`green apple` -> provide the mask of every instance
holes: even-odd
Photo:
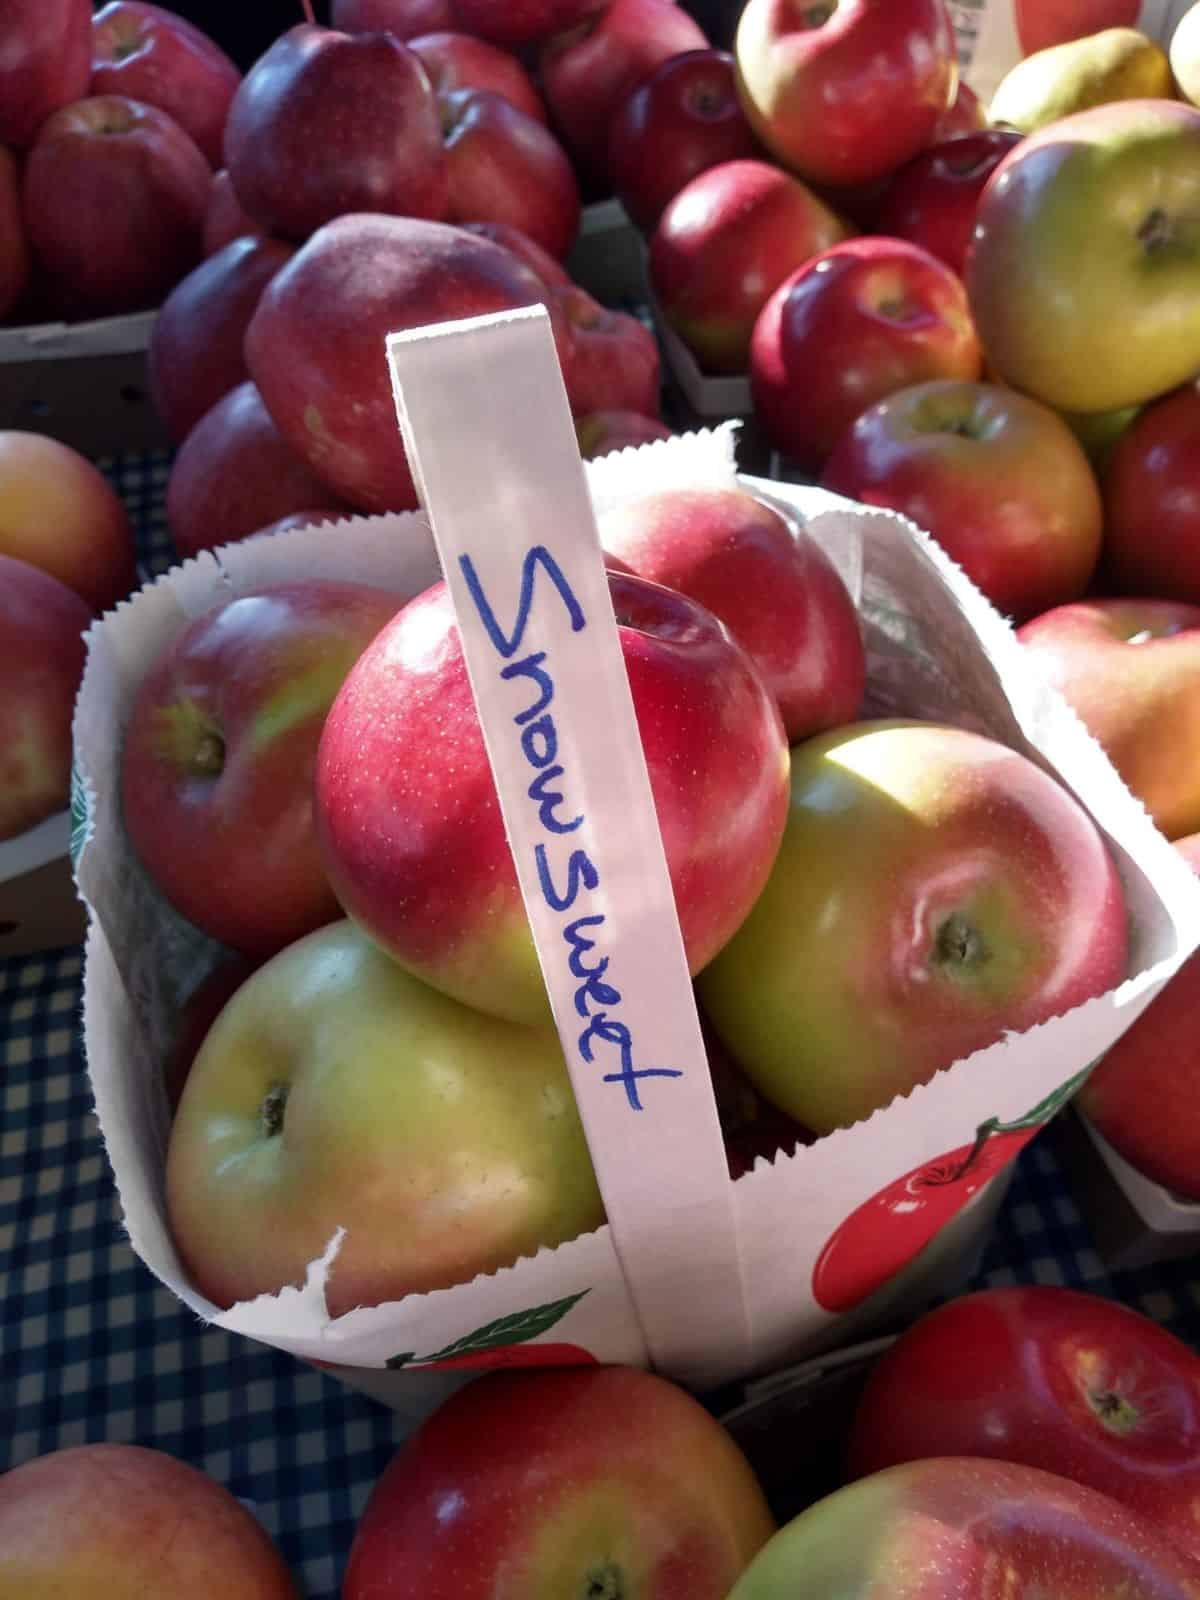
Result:
[[[1176,102],[1147,98],[1100,106],[1053,123],[1022,141],[996,169],[981,199],[965,272],[970,304],[991,370],[1013,385],[1063,411],[1100,412],[1138,405],[1183,382],[1200,369],[1200,110]]]

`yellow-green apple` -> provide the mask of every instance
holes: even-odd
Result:
[[[330,17],[333,28],[349,33],[386,31],[405,41],[422,34],[456,29],[459,25],[453,0],[331,0]]]
[[[229,105],[242,77],[234,62],[206,33],[177,14],[143,0],[108,0],[92,18],[92,54],[90,92],[95,95],[116,94],[155,106],[169,114],[189,133],[214,169],[221,166],[223,133]]]
[[[303,1281],[307,1265],[323,1254],[339,1228],[347,1230],[325,1288],[330,1316],[470,1280],[601,1225],[603,1211],[558,1037],[552,1028],[517,1025],[461,1005],[407,973],[345,920],[297,941],[258,969],[223,1009],[191,1067],[173,1124],[165,1167],[168,1214],[173,1237],[196,1288],[221,1307]]]
[[[725,1600],[731,1585],[776,1528],[750,1464],[727,1432],[685,1391],[654,1375],[616,1366],[547,1372],[490,1374],[444,1403],[392,1460],[373,1488],[355,1532],[344,1581],[343,1600],[403,1600],[413,1572],[421,1572],[425,1600],[456,1600],[504,1593],[595,1600]]]
[[[18,305],[29,282],[32,260],[22,212],[20,189],[20,169],[14,152],[0,145],[0,322]]]
[[[231,601],[193,620],[156,659],[139,686],[121,756],[122,816],[133,848],[165,898],[202,931],[243,954],[261,958],[342,914],[325,875],[313,827],[312,774],[324,716],[353,663],[399,608],[394,594],[366,585],[311,579],[282,584]]]
[[[205,256],[214,254],[232,241],[245,235],[268,237],[268,231],[248,216],[241,207],[234,192],[227,170],[223,168],[214,174],[206,207],[203,225],[203,252]]]
[[[1172,34],[1169,46],[1169,61],[1176,84],[1182,96],[1194,105],[1200,105],[1200,4],[1193,4],[1181,17]]]
[[[1148,1317],[1103,1295],[1042,1284],[988,1289],[956,1298],[918,1319],[874,1366],[853,1419],[847,1454],[852,1477],[861,1477],[906,1461],[943,1457],[988,1457],[1054,1472],[1115,1499],[1149,1521],[1195,1561],[1200,1561],[1200,1530],[1194,1510],[1200,1491],[1200,1361],[1190,1347]],[[1191,1110],[1194,1150],[1200,1152],[1194,1093]]]
[[[230,106],[224,140],[225,163],[238,201],[246,213],[274,233],[301,240],[332,219],[348,212],[383,212],[439,219],[447,213],[448,183],[436,99],[421,60],[398,38],[382,32],[355,35],[303,22],[283,33],[246,74]]]
[[[1033,1467],[970,1457],[949,1457],[902,1464],[858,1481],[815,1503],[776,1534],[730,1592],[728,1600],[841,1600],[1008,1600],[1119,1600],[1189,1600],[1196,1592],[1196,1568],[1145,1519],[1097,1491]]]
[[[1195,1021],[1200,1003],[1200,954],[1194,954],[1099,1062],[1077,1097],[1077,1103],[1112,1146],[1142,1174],[1188,1200],[1200,1202],[1200,1079],[1195,1052]],[[1200,833],[1176,840],[1176,849],[1193,872],[1200,876]],[[1190,1531],[1193,1553],[1200,1558],[1200,1539],[1194,1514],[1182,1524]],[[1195,1490],[1188,1504],[1194,1506]]]
[[[518,110],[543,123],[548,121],[546,107],[528,72],[515,55],[470,34],[444,30],[422,34],[407,40],[409,47],[421,59],[437,97],[467,89],[485,89],[502,95]]]
[[[846,237],[850,230],[806,185],[766,161],[744,160],[721,163],[698,174],[666,204],[650,242],[649,269],[651,284],[664,317],[708,372],[745,372],[755,320],[772,293],[802,263]]]
[[[538,43],[546,39],[569,31],[605,10],[611,0],[453,0],[454,13],[460,26],[483,39],[512,48]]]
[[[568,155],[554,134],[541,122],[525,114],[502,95],[488,90],[470,88],[441,94],[438,99],[442,125],[449,190],[447,217],[449,221],[494,220],[518,227],[553,256],[563,258],[575,240],[581,213],[580,191]]]
[[[563,264],[520,229],[508,223],[489,221],[470,221],[459,224],[462,230],[490,240],[505,247],[536,275],[545,287],[572,288],[573,281]]]
[[[388,334],[417,326],[545,302],[545,284],[512,253],[490,240],[447,225],[418,219],[363,214],[341,217],[319,230],[266,287],[246,334],[247,365],[281,434],[334,490],[363,511],[413,509],[418,499],[398,435],[384,340]]]
[[[1019,42],[1023,52],[1027,55],[1114,27],[1135,27],[1141,18],[1142,0],[1013,0]]]
[[[586,414],[576,419],[575,428],[581,456],[585,459],[592,459],[623,449],[637,447],[662,439],[672,437],[672,430],[664,423],[655,418],[624,410],[603,410]]]
[[[749,369],[755,412],[772,446],[809,471],[821,466],[856,419],[870,406],[907,386],[936,379],[976,380],[982,372],[982,354],[961,280],[942,262],[921,247],[901,239],[876,236],[844,241],[813,257],[782,281],[755,321],[749,352]]]
[[[792,748],[790,813],[775,867],[746,921],[697,982],[705,1012],[738,1064],[767,1099],[818,1133],[858,1121],[962,1058],[1115,987],[1127,974],[1126,912],[1120,881],[1096,825],[1066,789],[1024,755],[979,734],[927,722],[865,722],[818,736]]]
[[[660,410],[660,361],[657,343],[649,329],[632,313],[605,307],[578,284],[565,288],[552,287],[546,291],[547,301],[561,319],[562,373],[572,413],[578,417],[601,411],[625,410],[656,418]]]
[[[42,122],[53,112],[86,96],[91,65],[91,0],[6,0],[0,20],[0,143],[22,148],[31,144]]]
[[[345,504],[292,448],[276,428],[253,381],[246,380],[232,388],[205,413],[188,434],[171,465],[166,492],[167,523],[177,555],[183,559],[247,537],[289,513],[320,507],[345,511]]]
[[[467,676],[451,602],[442,583],[410,601],[351,671],[326,720],[316,768],[316,815],[327,866],[341,904],[398,962],[460,1001],[523,1022],[548,1016],[547,1002]],[[636,577],[610,573],[610,590],[689,966],[695,973],[721,948],[753,904],[775,859],[787,807],[787,744],[777,708],[749,656],[710,612],[687,597]],[[534,782],[546,813],[559,819],[558,764],[542,766]]]
[[[752,659],[778,704],[789,743],[853,720],[858,714],[865,681],[865,653],[855,607],[835,568],[812,537],[769,506],[741,489],[662,490],[611,508],[599,522],[603,549],[623,559],[637,575],[690,596],[722,620]]]
[[[1149,405],[1128,424],[1111,448],[1104,471],[1105,533],[1102,568],[1109,591],[1167,597],[1200,604],[1200,385],[1192,381]]]
[[[954,99],[938,123],[931,143],[935,145],[957,137],[983,130],[989,125],[986,110],[979,98],[964,79],[960,77]]]
[[[160,1450],[125,1444],[93,1443],[51,1451],[9,1469],[0,1480],[0,1592],[24,1600],[52,1600],[69,1594],[76,1600],[143,1600],[152,1595],[170,1595],[173,1600],[207,1600],[217,1591],[227,1600],[296,1600],[297,1592],[284,1561],[260,1523],[226,1488],[196,1468]]]
[[[180,443],[213,405],[248,376],[243,352],[244,334],[264,287],[294,251],[294,245],[275,239],[241,236],[207,258],[175,286],[165,300],[151,332],[147,357],[148,374],[155,407],[175,442]]]
[[[83,635],[94,619],[84,600],[59,580],[24,561],[0,553],[0,635],[5,641],[0,663],[0,839],[11,838],[67,806],[69,799],[73,709],[85,659]]]
[[[1193,376],[1200,365],[1200,293],[1195,251],[1200,247],[1200,110],[1165,99],[1106,104],[1061,120],[1025,138],[995,170],[980,200],[965,274],[973,312],[993,374],[1055,407],[1071,411],[1106,411],[1143,403]]]
[[[709,49],[688,51],[668,59],[641,81],[615,112],[609,127],[607,165],[609,178],[628,215],[646,233],[653,229],[667,203],[698,173],[727,161],[753,158],[762,153],[738,100],[731,53]]]
[[[663,62],[682,52],[708,48],[708,42],[697,22],[673,0],[612,0],[608,6],[548,40],[541,49],[539,63],[541,86],[553,119],[581,170],[595,180],[605,176],[610,122],[638,83]]]
[[[1062,693],[1106,751],[1129,788],[1141,800],[1159,829],[1171,839],[1200,831],[1200,607],[1173,600],[1097,598],[1056,607],[1024,624],[1018,634],[1044,676]]]
[[[925,248],[961,276],[972,237],[979,198],[994,169],[1020,141],[1021,135],[1014,130],[992,129],[957,136],[923,150],[890,179],[874,217],[874,227],[879,233],[906,239]]]
[[[1167,53],[1157,42],[1135,28],[1114,28],[1044,50],[1017,62],[1001,80],[989,104],[989,119],[994,125],[1015,128],[1025,134],[1086,109],[1115,101],[1174,97],[1174,86]]]
[[[23,207],[30,243],[62,302],[77,315],[104,315],[152,307],[201,259],[203,222],[213,177],[207,161],[191,138],[165,111],[117,96],[98,96],[70,104],[44,121],[26,160],[23,181]]]
[[[58,440],[24,430],[0,430],[0,552],[38,566],[79,593],[96,612],[106,610],[129,593],[135,582],[133,534],[124,504],[106,478],[88,459]]]
[[[735,43],[739,91],[753,130],[780,161],[810,181],[832,185],[859,184],[885,176],[929,144],[954,99],[958,80],[954,34],[944,0],[748,0],[741,13]]]
[[[1085,452],[1066,423],[1045,405],[996,384],[936,380],[901,390],[864,412],[838,442],[821,475],[824,486],[848,497],[903,513],[932,536],[998,608],[1020,621],[1084,594],[1100,551],[1102,512],[1100,491]]]

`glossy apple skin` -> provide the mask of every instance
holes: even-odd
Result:
[[[248,235],[261,238],[269,237],[268,231],[247,215],[241,207],[234,192],[227,170],[223,168],[214,173],[203,223],[203,252],[206,257],[214,254],[236,239]]]
[[[874,1367],[854,1417],[847,1453],[850,1476],[859,1478],[903,1462],[946,1456],[986,1457],[1040,1468],[1112,1497],[1153,1524],[1191,1558],[1200,1562],[1200,1532],[1193,1509],[1200,1494],[1200,1360],[1188,1346],[1148,1318],[1101,1295],[1044,1285],[990,1289],[961,1297],[928,1312],[904,1333]]]
[[[155,406],[174,440],[181,443],[209,408],[248,376],[243,351],[244,334],[264,287],[294,252],[294,246],[280,240],[240,236],[199,265],[171,291],[155,321],[148,346],[148,369]]]
[[[512,49],[525,45],[535,44],[556,35],[566,33],[605,11],[611,0],[453,0],[454,13],[460,26],[483,39]]]
[[[300,458],[276,428],[255,385],[247,379],[227,392],[192,428],[171,464],[166,493],[167,522],[176,552],[182,560],[251,535],[286,514],[318,506],[345,511],[345,503]]]
[[[821,466],[853,423],[871,405],[912,384],[937,379],[977,380],[983,359],[961,282],[946,265],[918,246],[899,239],[874,237],[847,240],[814,257],[786,278],[765,305],[754,325],[748,363],[755,411],[773,446],[810,470]]]
[[[520,229],[508,223],[492,221],[468,221],[457,225],[463,230],[501,245],[532,271],[546,288],[572,288],[573,281],[562,263]]]
[[[121,804],[129,839],[159,889],[184,916],[225,945],[251,957],[262,958],[342,914],[326,880],[313,830],[311,778],[323,717],[352,664],[400,606],[394,594],[364,585],[300,580],[237,599],[191,622],[156,660],[139,687],[121,759]]]
[[[73,708],[86,657],[83,636],[93,619],[91,610],[79,595],[55,578],[24,561],[0,553],[0,635],[5,641],[0,667],[0,840],[12,838],[69,805]]]
[[[697,23],[673,0],[612,0],[603,12],[546,41],[538,57],[542,88],[554,121],[581,170],[595,181],[605,178],[610,124],[627,97],[651,71],[676,54],[708,48],[707,39]]]
[[[1014,0],[1015,17],[1020,45],[1026,55],[1115,27],[1137,27],[1141,12],[1141,0]]]
[[[349,33],[386,31],[404,41],[429,32],[454,30],[459,26],[453,0],[331,0],[330,17],[332,28]]]
[[[1190,379],[1200,365],[1200,311],[1193,252],[1200,248],[1200,109],[1164,100],[1116,102],[1062,119],[1024,139],[995,170],[981,198],[965,273],[973,314],[995,375],[1058,409],[1104,412],[1142,403]]]
[[[1194,105],[1200,105],[1200,6],[1194,5],[1179,20],[1170,39],[1169,50],[1170,65],[1180,94]]]
[[[875,216],[875,228],[880,233],[909,240],[929,251],[958,275],[963,275],[980,196],[995,168],[1023,137],[1014,131],[991,129],[957,136],[922,151],[891,178]]]
[[[776,1527],[750,1465],[724,1429],[688,1394],[661,1378],[626,1367],[489,1375],[447,1401],[392,1460],[373,1489],[351,1545],[342,1600],[397,1600],[411,1592],[411,1573],[422,1572],[424,1600],[487,1600],[500,1594],[645,1596],[647,1600],[725,1600],[730,1586]]]
[[[113,314],[152,307],[201,259],[201,233],[213,174],[195,142],[164,111],[126,99],[109,95],[82,100],[55,113],[43,123],[26,162],[23,180],[23,206],[27,232],[39,264],[54,282],[57,293],[77,316]]]
[[[413,218],[350,215],[322,227],[265,289],[245,337],[246,362],[281,433],[322,479],[351,504],[368,511],[413,509],[418,498],[399,438],[384,342],[387,334],[411,327],[544,302],[546,290],[539,278],[507,249],[458,229]]]
[[[762,153],[737,97],[732,54],[715,50],[693,50],[670,58],[641,81],[615,112],[609,130],[607,164],[609,178],[628,215],[645,232],[651,232],[668,202],[698,173],[731,160],[753,159]]]
[[[0,1591],[34,1600],[69,1594],[79,1600],[170,1594],[174,1600],[204,1600],[218,1591],[228,1600],[297,1600],[297,1592],[284,1561],[258,1520],[218,1482],[181,1460],[159,1450],[124,1444],[94,1443],[50,1452],[10,1469],[0,1481]]]
[[[1147,1177],[1188,1200],[1200,1202],[1200,1083],[1195,1066],[1195,1020],[1200,1002],[1200,955],[1194,953],[1098,1064],[1077,1097],[1077,1103],[1113,1147]],[[1200,833],[1176,840],[1176,848],[1192,871],[1200,876]],[[1193,1553],[1200,1555],[1194,1511],[1189,1524]]]
[[[165,110],[191,136],[213,168],[221,167],[224,126],[230,103],[242,78],[237,66],[208,35],[179,16],[145,0],[109,0],[92,18],[91,94],[118,94]]]
[[[1200,604],[1200,385],[1189,383],[1149,405],[1120,436],[1111,451],[1103,478],[1106,524],[1103,562],[1106,585],[1113,592],[1151,595]]]
[[[600,521],[603,548],[626,561],[637,575],[692,597],[723,621],[754,662],[779,707],[789,743],[854,719],[860,709],[865,679],[865,654],[854,604],[831,562],[807,532],[791,526],[777,511],[741,490],[698,489],[663,491],[615,506]]]
[[[620,450],[637,447],[673,436],[670,428],[658,419],[627,410],[599,410],[579,417],[576,421],[576,432],[581,455],[586,461]]]
[[[317,766],[316,808],[327,868],[345,910],[405,967],[463,1003],[522,1022],[547,1017],[547,1001],[485,751],[448,594],[440,583],[409,603],[350,674],[327,719]],[[634,577],[612,574],[608,580],[690,969],[698,971],[727,940],[761,890],[778,846],[787,804],[787,748],[777,708],[749,658],[711,614],[688,598]]]
[[[657,343],[649,329],[631,313],[605,307],[582,288],[574,284],[568,289],[551,288],[546,298],[562,320],[564,347],[562,363],[564,381],[572,413],[578,417],[599,411],[626,410],[657,418],[660,410],[660,361]]]
[[[528,73],[516,56],[469,34],[446,30],[421,35],[408,40],[409,48],[420,58],[437,96],[467,89],[485,89],[502,95],[518,110],[542,123],[549,121],[546,108]]]
[[[32,260],[23,217],[20,193],[20,173],[16,155],[0,145],[0,322],[16,307],[29,283]]]
[[[1107,752],[1131,791],[1143,802],[1158,827],[1171,839],[1200,831],[1200,607],[1169,600],[1099,598],[1054,608],[1026,623],[1018,633],[1042,674],[1057,687]]]
[[[954,99],[958,80],[954,34],[942,0],[839,0],[838,4],[804,5],[792,0],[748,0],[741,14],[735,42],[739,90],[750,122],[761,141],[782,163],[810,181],[833,185],[865,183],[888,174],[928,144]]]
[[[0,27],[0,143],[23,149],[32,143],[42,122],[53,112],[87,96],[91,61],[91,33],[92,11],[90,0],[6,0]]]
[[[750,915],[696,985],[706,1013],[734,1058],[765,1098],[819,1134],[859,1120],[971,1053],[1114,987],[1127,976],[1126,913],[1120,883],[1097,828],[1071,795],[1033,762],[993,740],[933,723],[862,722],[792,747],[789,820],[774,868]]]
[[[401,41],[387,33],[351,34],[302,23],[282,34],[245,77],[231,105],[225,132],[225,163],[241,208],[272,232],[301,241],[334,217],[349,213],[380,212],[439,219],[447,215],[448,181],[435,95],[419,58]]]
[[[988,125],[986,109],[980,99],[965,81],[960,77],[954,99],[938,123],[931,143],[935,145],[986,129]]]
[[[23,430],[0,430],[0,552],[37,566],[76,591],[98,613],[128,595],[135,582],[133,536],[125,506],[104,475],[86,458],[58,440]]]
[[[412,977],[343,920],[296,942],[258,970],[225,1007],[192,1065],[171,1132],[165,1173],[171,1230],[195,1285],[219,1306],[303,1281],[307,1264],[323,1253],[339,1226],[348,1229],[326,1288],[330,1316],[459,1283],[595,1228],[604,1218],[559,1041],[551,1026],[525,1028],[462,1006]]]
[[[466,89],[440,96],[449,184],[448,219],[454,221],[490,219],[518,227],[553,256],[563,258],[577,237],[581,208],[579,188],[567,153],[549,129],[513,106],[506,98],[490,91]]]
[[[730,1592],[728,1600],[892,1600],[1050,1600],[1195,1600],[1196,1569],[1148,1523],[1105,1495],[1032,1467],[974,1458],[947,1458],[903,1464],[854,1483],[812,1506],[777,1534]]]
[[[1021,621],[1083,595],[1099,556],[1102,516],[1100,492],[1085,452],[1065,422],[1039,402],[996,385],[937,380],[901,390],[864,412],[837,444],[822,473],[822,485],[849,498],[902,512],[935,538],[999,610]]]
[[[745,372],[756,318],[773,292],[802,263],[846,237],[849,230],[841,220],[801,182],[764,161],[729,161],[698,174],[668,203],[651,238],[649,260],[651,284],[664,316],[706,370],[716,373]]]

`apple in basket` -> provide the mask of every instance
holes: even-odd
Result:
[[[421,59],[438,99],[463,89],[485,89],[502,95],[518,110],[543,123],[549,121],[546,108],[531,78],[515,55],[472,35],[451,30],[427,32],[407,40],[409,46]]]
[[[6,0],[0,20],[0,144],[23,148],[31,143],[40,125],[52,112],[87,95],[91,62],[91,5],[88,0]]]

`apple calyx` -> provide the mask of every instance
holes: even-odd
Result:
[[[990,954],[978,929],[961,913],[953,912],[942,921],[935,931],[933,946],[933,959],[939,967],[959,971],[976,969],[989,959]]]
[[[280,1082],[271,1085],[264,1095],[260,1106],[259,1117],[262,1136],[267,1139],[278,1137],[282,1132],[289,1090],[287,1084]]]
[[[185,701],[162,712],[159,718],[157,747],[161,757],[197,778],[215,778],[223,772],[226,760],[226,745],[220,730],[191,702]]]
[[[715,122],[727,115],[735,104],[724,86],[713,82],[701,81],[692,86],[687,98],[687,110],[699,120]]]
[[[1126,1398],[1114,1390],[1094,1391],[1085,1384],[1084,1391],[1088,1405],[1102,1425],[1111,1432],[1123,1437],[1134,1431],[1141,1421],[1141,1413]]]
[[[800,22],[802,27],[811,30],[816,30],[825,25],[833,16],[837,9],[837,0],[821,0],[821,2],[807,6],[801,14]]]
[[[626,1600],[627,1592],[620,1568],[610,1561],[584,1575],[583,1586],[579,1594],[578,1600]]]
[[[1147,215],[1137,229],[1137,238],[1149,256],[1161,254],[1177,241],[1177,231],[1165,209],[1155,206]]]

